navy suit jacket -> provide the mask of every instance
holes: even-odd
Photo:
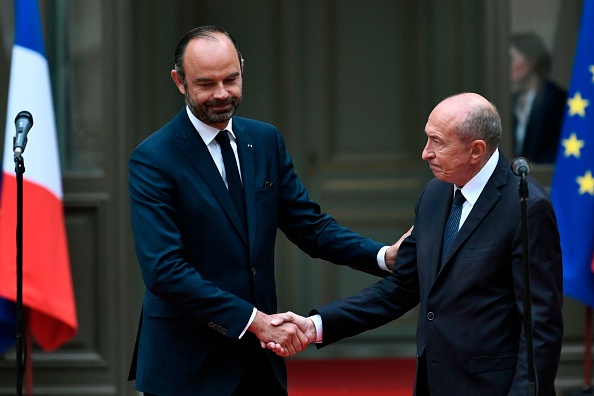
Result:
[[[249,333],[238,340],[255,307],[266,313],[276,313],[277,307],[274,267],[274,250],[277,228],[283,231],[290,240],[311,256],[342,264],[381,276],[376,257],[383,244],[364,238],[341,226],[329,215],[322,213],[299,180],[279,131],[273,125],[238,117],[233,118],[233,130],[236,136],[243,183],[247,218],[247,234],[243,228],[225,184],[206,146],[189,119],[184,108],[175,118],[140,144],[132,153],[129,164],[129,183],[132,226],[136,251],[146,289],[130,379],[136,378],[137,390],[164,396],[196,395],[200,394],[229,395],[237,387],[244,367],[250,363],[247,359],[248,342],[257,342]],[[286,373],[283,359],[267,351],[279,382],[286,388]]]
[[[322,346],[379,326],[401,316],[420,302],[417,335],[417,354],[426,353],[428,379],[431,396],[464,395],[526,395],[528,375],[523,313],[523,257],[521,209],[519,198],[519,178],[512,173],[506,159],[501,155],[498,165],[451,245],[440,269],[443,233],[451,205],[453,188],[451,184],[434,179],[428,183],[418,198],[413,232],[401,245],[396,260],[393,274],[352,297],[337,301],[312,312],[321,314],[324,332]],[[529,198],[527,202],[531,272],[534,359],[539,383],[539,395],[552,395],[562,342],[562,261],[556,218],[551,204],[543,188],[528,177]]]

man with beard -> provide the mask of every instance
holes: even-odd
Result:
[[[329,215],[322,213],[299,180],[279,131],[270,124],[234,116],[242,97],[243,60],[232,37],[221,28],[199,27],[189,32],[181,39],[175,52],[175,67],[171,75],[180,92],[185,96],[186,106],[167,124],[147,138],[132,153],[129,165],[129,182],[132,227],[137,255],[146,289],[129,380],[136,379],[136,388],[146,395],[287,395],[287,376],[283,358],[262,347],[262,343],[272,342],[287,355],[300,351],[307,345],[307,338],[296,325],[289,323],[278,327],[270,325],[277,309],[274,273],[274,247],[277,227],[306,254],[380,276],[387,275],[396,255],[398,243],[388,246],[363,237],[340,225]]]

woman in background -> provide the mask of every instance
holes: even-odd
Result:
[[[514,89],[513,102],[514,152],[516,156],[525,156],[530,162],[541,163],[551,163],[555,162],[566,105],[567,92],[548,78],[552,62],[551,56],[541,38],[533,32],[514,34],[510,41],[511,75],[512,84]]]

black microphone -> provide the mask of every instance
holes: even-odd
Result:
[[[526,158],[522,157],[517,157],[512,161],[511,166],[513,173],[517,175],[518,176],[524,175],[528,175],[530,170],[530,166],[528,161]]]
[[[27,135],[29,131],[33,125],[33,119],[31,114],[27,111],[22,111],[18,113],[15,119],[16,135],[13,141],[13,149],[15,154],[19,154],[24,152],[27,142]]]

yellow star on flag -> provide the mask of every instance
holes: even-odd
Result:
[[[571,133],[570,138],[562,140],[562,144],[565,148],[564,155],[566,157],[573,155],[574,157],[579,158],[581,153],[580,151],[583,147],[585,143],[581,140],[577,139],[576,133]]]
[[[567,99],[567,103],[569,107],[569,115],[572,116],[577,114],[581,116],[581,117],[585,117],[585,108],[590,105],[588,99],[583,99],[580,92],[576,92],[573,98]]]
[[[579,191],[580,195],[587,193],[594,196],[594,179],[590,170],[588,170],[585,174],[584,176],[578,177],[576,179],[577,182],[580,186]]]
[[[589,70],[592,74],[592,81],[594,84],[594,65],[590,65]]]

